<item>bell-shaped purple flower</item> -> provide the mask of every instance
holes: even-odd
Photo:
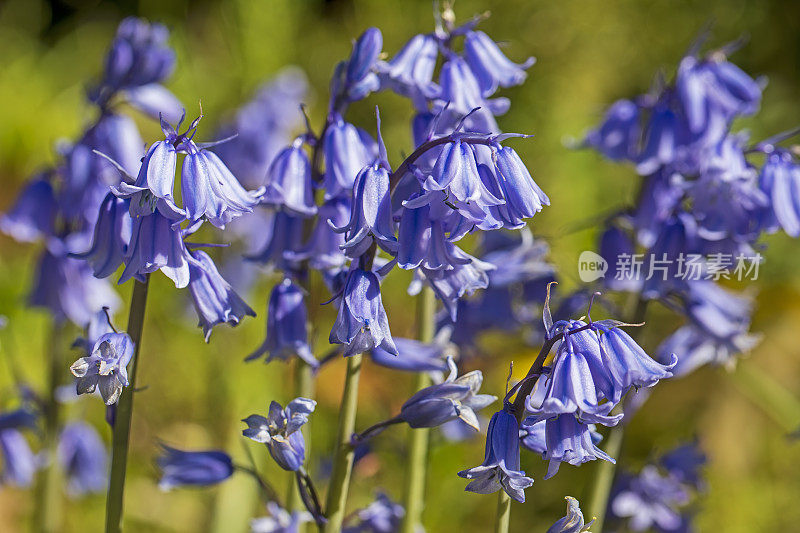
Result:
[[[298,139],[279,153],[277,155],[271,164],[267,176],[266,189],[261,201],[265,204],[278,208],[283,207],[287,209],[296,216],[312,216],[317,212],[312,189],[310,164],[307,156],[302,147],[302,141]]]
[[[520,218],[531,218],[545,206],[550,204],[549,198],[534,181],[526,167],[514,150],[508,146],[496,149],[496,165],[499,172],[498,177],[507,208],[513,216]]]
[[[502,115],[508,110],[509,102],[507,98],[498,98],[489,100],[485,99],[479,82],[466,60],[455,55],[448,58],[442,67],[439,76],[440,89],[438,99],[444,103],[449,103],[448,110],[461,116],[466,115],[476,108],[485,108],[495,115]]]
[[[16,201],[8,212],[0,216],[0,231],[10,236],[18,242],[33,242],[39,239],[53,234],[55,219],[57,211],[57,206],[52,184],[44,175],[33,179],[23,188]]]
[[[598,325],[600,349],[602,360],[613,381],[614,388],[623,394],[631,387],[652,387],[661,379],[672,377],[671,369],[677,364],[678,357],[672,353],[671,362],[666,365],[660,364],[647,355],[635,340],[619,327],[606,327]]]
[[[162,453],[157,459],[158,466],[161,471],[161,478],[159,482],[159,488],[165,492],[177,487],[194,486],[209,486],[217,484],[229,478],[233,474],[234,469],[231,457],[225,452],[216,450],[198,451],[184,451],[161,444]]]
[[[330,334],[330,343],[345,344],[344,356],[350,356],[379,347],[394,355],[399,354],[392,339],[387,316],[382,303],[379,278],[374,272],[353,268],[348,274],[339,307],[338,315]]]
[[[160,24],[151,24],[142,19],[128,17],[121,22],[106,59],[103,83],[115,89],[121,89],[145,85],[162,81],[171,74],[175,63],[175,54],[167,45],[169,33],[166,27]]]
[[[36,270],[35,279],[29,299],[30,306],[46,308],[57,321],[69,320],[80,327],[86,326],[91,320],[95,313],[105,307],[113,309],[119,305],[120,299],[106,280],[96,278],[88,264],[84,261],[72,258],[62,253],[55,254],[45,249]],[[64,243],[51,242],[52,247],[62,247]]]
[[[108,333],[101,336],[95,344],[90,355],[78,359],[69,369],[76,378],[76,389],[78,394],[93,393],[97,388],[107,406],[116,403],[124,387],[129,385],[127,367],[133,357],[134,347],[132,340],[126,333]]]
[[[549,479],[557,473],[562,462],[577,466],[589,461],[600,459],[615,463],[615,459],[611,457],[597,447],[597,444],[601,438],[592,425],[581,422],[577,417],[571,414],[564,414],[537,423],[544,425],[545,449],[542,453],[542,457],[549,461],[547,474],[544,479]]]
[[[332,226],[337,233],[344,233],[346,241],[341,247],[349,257],[357,257],[365,253],[374,241],[384,249],[391,253],[397,251],[397,241],[394,235],[389,188],[389,172],[380,162],[376,162],[363,168],[356,178],[353,190],[353,204],[349,223],[345,226],[338,227]]]
[[[184,243],[181,229],[173,227],[172,221],[164,216],[159,212],[155,212],[147,216],[135,216],[133,220],[132,235],[124,257],[125,267],[118,283],[123,283],[132,278],[143,281],[146,274],[160,270],[175,283],[176,288],[184,288],[189,284],[190,276],[187,250]]]
[[[351,211],[349,197],[338,197],[327,201],[319,207],[317,220],[308,240],[299,251],[289,251],[284,254],[293,261],[308,260],[310,267],[319,271],[335,270],[343,268],[347,260],[341,248],[345,241],[344,236],[331,228],[331,224],[335,226],[342,226],[348,223]]]
[[[187,258],[189,266],[190,278],[188,286],[199,318],[199,325],[203,330],[206,342],[208,343],[213,327],[218,324],[226,323],[234,327],[246,316],[255,316],[255,313],[220,274],[214,262],[208,254],[200,250],[189,253]]]
[[[669,95],[665,95],[652,111],[644,135],[644,145],[637,162],[637,172],[642,175],[648,175],[653,173],[661,166],[671,164],[678,157],[679,147],[686,144],[688,132],[685,125],[679,116],[668,104]]]
[[[592,147],[608,158],[614,161],[626,160],[631,161],[636,161],[638,157],[639,143],[641,138],[640,111],[639,106],[631,100],[623,99],[613,103],[606,113],[601,124],[595,129],[587,133],[583,144]]]
[[[761,341],[761,336],[743,331],[726,339],[716,338],[695,325],[689,324],[679,328],[663,341],[657,352],[658,361],[666,362],[674,354],[681,354],[676,365],[672,370],[673,374],[677,377],[685,376],[703,365],[708,364],[733,368],[736,362],[736,357],[751,350]]]
[[[305,458],[305,441],[300,428],[308,422],[309,415],[314,411],[316,404],[314,400],[300,397],[293,400],[284,408],[278,403],[274,401],[270,404],[268,417],[254,414],[243,420],[249,427],[242,432],[244,436],[258,442],[266,445],[272,457],[280,467],[288,471],[296,471],[303,465]]]
[[[270,235],[262,250],[245,258],[250,260],[265,264],[277,269],[290,271],[296,268],[303,258],[299,255],[302,249],[303,227],[304,219],[294,216],[284,211],[276,212],[271,222],[272,228],[265,231]]]
[[[754,302],[749,298],[729,291],[712,281],[704,280],[698,280],[687,283],[685,310],[690,319],[707,334],[719,340],[730,340],[748,331]]]
[[[427,109],[427,100],[435,97],[438,91],[438,87],[432,80],[437,60],[439,43],[432,34],[421,34],[412,37],[390,61],[378,65],[382,79],[382,86],[387,87],[399,94],[411,98],[418,109]]]
[[[378,28],[372,27],[364,31],[363,33],[354,44],[350,58],[347,65],[346,76],[346,81],[348,86],[353,86],[362,82],[371,72],[381,52],[382,46],[382,34]]]
[[[12,428],[0,431],[0,455],[3,461],[3,468],[0,472],[0,483],[22,488],[26,488],[32,485],[37,466],[36,458],[24,436],[17,430]]]
[[[61,467],[67,477],[67,493],[75,498],[91,493],[100,493],[107,490],[108,482],[108,453],[105,445],[96,430],[91,426],[83,422],[72,422],[65,426],[61,433],[58,446],[58,456]]]
[[[173,195],[177,157],[177,150],[170,135],[168,130],[165,130],[166,140],[153,143],[142,161],[136,180],[132,185],[124,181],[112,187],[112,192],[119,197],[131,199],[130,210],[132,216],[146,216],[152,214],[156,209],[164,216],[174,220],[183,218],[184,212],[176,206]],[[165,128],[164,122],[161,128]]]
[[[489,424],[486,442],[485,459],[481,465],[458,473],[460,477],[471,480],[465,490],[481,494],[491,494],[501,489],[518,502],[525,502],[524,490],[533,484],[533,479],[526,477],[524,472],[520,470],[520,451],[519,428],[516,418],[504,409],[494,414]]]
[[[455,141],[444,145],[431,172],[431,180],[427,180],[423,186],[428,190],[447,190],[452,197],[459,202],[466,204],[474,203],[482,207],[495,206],[505,203],[503,199],[495,197],[487,188],[482,180],[477,167],[476,155],[472,146],[456,138]],[[517,179],[515,174],[511,179]]]
[[[118,198],[109,192],[100,207],[95,225],[91,248],[86,252],[78,254],[72,254],[72,256],[81,259],[85,259],[92,268],[96,277],[103,278],[110,276],[122,263],[129,242],[131,238],[132,222],[129,212],[129,200]]]
[[[527,76],[525,71],[535,63],[535,58],[531,57],[521,64],[516,64],[510,61],[491,38],[482,31],[470,31],[465,35],[464,48],[467,62],[478,81],[484,98],[490,96],[500,87],[505,88],[522,84]]]
[[[323,140],[323,152],[325,160],[325,174],[323,184],[326,199],[349,196],[353,193],[353,186],[357,177],[364,167],[374,160],[378,153],[377,146],[375,142],[367,132],[345,121],[339,114],[335,114],[327,128]]]
[[[660,459],[659,463],[669,474],[672,477],[683,483],[689,484],[697,488],[703,488],[705,484],[701,477],[700,469],[707,463],[707,457],[698,444],[697,439],[695,441],[680,445],[664,454]]]
[[[585,524],[583,513],[580,508],[580,504],[578,500],[570,496],[566,496],[565,499],[567,502],[567,514],[558,520],[548,529],[546,533],[579,533],[588,532],[594,521],[594,519]]]
[[[448,238],[443,222],[439,220],[431,220],[430,213],[431,209],[429,205],[424,205],[413,209],[403,208],[399,224],[397,262],[400,268],[411,270],[421,266],[429,270],[451,269],[456,265],[470,264],[471,260],[468,256],[456,252],[457,248]]]
[[[422,267],[415,271],[416,279],[409,288],[409,294],[416,294],[421,288],[423,280],[427,282],[448,312],[452,321],[456,320],[459,299],[466,294],[472,294],[475,290],[488,288],[489,282],[488,272],[494,269],[494,265],[479,260],[455,247],[454,253],[471,261],[465,264],[455,264],[452,269],[428,270]]]
[[[768,156],[761,171],[760,180],[760,187],[767,194],[771,201],[771,208],[775,218],[780,226],[787,234],[793,237],[800,237],[800,165],[797,165],[789,151],[779,150]]]
[[[478,393],[483,380],[483,374],[478,370],[457,377],[457,368],[450,357],[447,362],[450,372],[448,378],[441,383],[434,384],[419,391],[403,404],[399,417],[413,428],[436,427],[455,419],[460,419],[478,432],[480,428],[476,413],[497,400],[495,396]]]
[[[381,366],[398,370],[417,372],[444,372],[448,370],[448,366],[446,360],[452,350],[452,346],[440,339],[435,339],[433,343],[424,343],[418,340],[403,338],[393,338],[399,355],[390,354],[378,346],[369,353],[372,361]]]
[[[728,123],[737,116],[751,114],[758,110],[761,98],[761,86],[740,68],[726,60],[718,53],[704,60],[691,55],[684,58],[679,65],[676,80],[676,85],[684,110],[689,128],[695,136],[699,136],[705,132],[718,114],[724,123]]]
[[[318,362],[314,357],[308,342],[308,332],[307,313],[302,289],[295,284],[291,279],[286,278],[280,283],[275,285],[270,296],[267,311],[267,328],[265,341],[245,360],[253,360],[267,354],[265,362],[271,362],[274,358],[286,361],[295,355],[313,367],[317,366]]]
[[[181,175],[181,184],[182,198],[188,219],[192,222],[200,220],[204,215],[213,226],[222,228],[233,219],[247,213],[251,212],[263,193],[263,189],[256,191],[245,190],[219,157],[209,150],[199,149],[192,142],[183,163]]]

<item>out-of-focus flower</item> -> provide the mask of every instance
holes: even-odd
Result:
[[[325,173],[323,182],[326,200],[351,195],[356,178],[363,168],[372,162],[378,154],[377,145],[370,135],[365,131],[347,122],[338,114],[333,114],[323,139],[323,151],[325,162]]]
[[[71,496],[79,497],[88,493],[100,493],[107,490],[108,480],[108,453],[105,445],[96,430],[91,426],[83,422],[72,422],[65,426],[61,433],[58,448],[58,456],[63,470],[67,476],[67,491]]]
[[[87,252],[71,255],[79,259],[85,259],[93,269],[95,277],[102,278],[110,276],[122,263],[129,242],[131,238],[132,222],[129,212],[129,200],[117,198],[114,194],[108,193],[101,204],[95,225],[91,248]]]
[[[270,516],[253,519],[250,524],[251,529],[251,533],[298,533],[300,529],[301,524],[314,521],[313,516],[308,511],[292,511],[291,513],[284,509],[274,502],[268,502],[267,506]]]
[[[229,478],[233,473],[234,469],[231,457],[224,452],[215,450],[201,451],[184,451],[161,444],[162,453],[157,459],[157,464],[161,471],[161,478],[159,482],[159,488],[165,492],[177,487],[194,486],[208,486],[217,484]]]
[[[276,358],[284,361],[295,355],[313,367],[317,366],[318,362],[314,357],[308,342],[308,334],[307,313],[302,289],[295,284],[291,279],[285,278],[282,282],[274,286],[269,301],[267,309],[267,327],[265,340],[246,360],[253,360],[267,354],[265,362],[269,362]]]
[[[122,391],[123,387],[128,386],[127,366],[133,357],[134,346],[130,337],[124,333],[106,333],[99,338],[95,344],[90,355],[79,359],[69,368],[73,375],[77,378],[76,387],[78,394],[92,393],[98,388],[104,401],[108,406],[116,403]]]
[[[637,160],[639,144],[641,133],[639,108],[633,101],[623,99],[613,103],[606,113],[600,126],[586,134],[584,144],[595,149],[610,159],[615,161],[624,160],[633,161]]]
[[[389,61],[385,63],[379,63],[378,67],[382,81],[382,86],[388,88],[401,95],[411,98],[418,109],[427,109],[427,99],[435,97],[439,88],[432,80],[438,55],[438,43],[435,37],[429,34],[423,34],[415,36],[405,44],[401,50]]]
[[[772,212],[777,222],[787,234],[793,237],[800,237],[800,167],[788,151],[778,150],[768,156],[760,174],[760,186],[771,200]]]
[[[399,530],[402,519],[405,514],[404,508],[400,505],[394,502],[384,492],[378,492],[374,501],[368,507],[358,510],[355,514],[355,523],[343,529],[343,533],[393,533]]]
[[[528,74],[524,71],[535,63],[535,58],[531,57],[521,64],[516,64],[510,61],[491,38],[482,31],[471,31],[466,34],[464,45],[466,59],[478,82],[484,97],[490,96],[500,87],[506,88],[523,83]]]
[[[36,458],[22,433],[15,429],[9,428],[0,431],[0,454],[3,460],[3,469],[0,473],[0,482],[17,487],[26,488],[32,485],[37,466]]]
[[[20,242],[33,242],[39,239],[53,234],[57,207],[56,200],[51,182],[46,176],[42,175],[28,182],[20,193],[16,201],[8,212],[0,216],[0,230]]]
[[[308,420],[309,415],[314,411],[316,404],[314,400],[300,397],[293,400],[284,408],[278,403],[274,401],[270,404],[268,417],[254,414],[243,420],[249,427],[243,431],[243,435],[255,441],[266,445],[272,457],[280,467],[288,471],[297,471],[303,464],[305,460],[305,441],[300,429]]]
[[[643,468],[639,476],[623,480],[621,488],[617,491],[610,504],[610,508],[614,516],[628,519],[628,525],[632,531],[645,531],[654,527],[666,531],[675,531],[682,525],[682,518],[677,508],[689,502],[689,495],[683,486],[676,480],[660,474],[655,466],[649,465]]]
[[[444,372],[448,370],[448,366],[446,360],[452,349],[449,344],[441,340],[436,340],[432,343],[424,343],[418,340],[403,338],[393,338],[398,354],[396,355],[391,354],[379,347],[374,348],[370,353],[372,361],[381,366],[398,370],[417,372]]]
[[[490,422],[487,434],[485,458],[481,465],[458,473],[459,476],[471,480],[465,490],[482,494],[489,494],[502,489],[511,497],[520,502],[525,502],[524,489],[530,487],[533,483],[533,479],[526,477],[524,472],[520,470],[520,451],[519,428],[516,418],[504,409],[495,413]]]
[[[293,215],[306,217],[314,215],[317,211],[313,196],[310,165],[308,157],[302,147],[302,139],[298,138],[293,143],[277,154],[270,166],[267,176],[266,189],[261,201],[266,204],[279,208],[283,207],[289,210]]]

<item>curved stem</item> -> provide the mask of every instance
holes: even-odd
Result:
[[[510,524],[511,499],[503,489],[498,492],[498,501],[497,514],[495,524],[495,533],[508,533]]]
[[[421,522],[421,517],[424,505],[426,473],[430,428],[421,428],[419,429],[410,429],[409,456],[409,462],[404,493],[404,502],[405,512],[400,532],[405,533],[413,533]],[[417,314],[418,326],[418,337],[421,342],[429,343],[433,341],[435,324],[435,296],[431,288],[426,286],[417,298],[418,310]],[[424,372],[419,372],[415,391],[431,385],[430,376]]]
[[[120,533],[123,513],[124,487],[125,483],[134,393],[136,382],[149,281],[149,273],[143,282],[135,281],[130,307],[127,332],[134,344],[134,354],[129,377],[129,386],[124,389],[118,401],[113,433],[111,473],[106,505],[106,533]]]
[[[397,424],[401,423],[404,421],[399,415],[374,424],[363,431],[355,435],[351,439],[351,445],[355,447],[359,445],[362,442],[380,433],[388,427]]]
[[[56,399],[56,390],[60,383],[59,377],[65,372],[64,348],[66,340],[66,327],[62,324],[54,324],[51,334],[48,349],[48,372],[47,395],[43,403],[44,421],[44,447],[48,460],[37,484],[35,492],[35,505],[33,531],[45,533],[60,531],[61,517],[60,467],[57,456],[59,421],[59,403]]]
[[[326,503],[326,517],[328,521],[322,530],[326,533],[337,533],[341,531],[345,510],[353,464],[354,450],[350,444],[350,440],[354,430],[357,407],[358,388],[362,359],[362,355],[358,354],[349,357],[347,361],[347,370],[342,400],[340,410],[336,447],[330,484],[328,491]]]

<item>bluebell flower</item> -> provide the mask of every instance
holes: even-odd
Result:
[[[299,109],[307,94],[308,82],[303,71],[296,67],[288,67],[283,69],[271,80],[259,88],[253,99],[240,107],[234,118],[219,130],[214,138],[223,139],[236,134],[236,137],[216,147],[215,152],[232,172],[246,188],[257,188],[262,185],[270,165],[278,152],[290,142],[292,133],[300,126],[302,117]]]
[[[74,497],[79,497],[89,493],[99,493],[107,491],[108,481],[108,453],[105,445],[96,430],[91,426],[83,422],[72,422],[65,426],[61,433],[58,446],[58,455],[61,466],[67,477],[67,493]]]
[[[35,456],[22,433],[15,429],[11,428],[0,431],[0,454],[3,460],[3,469],[0,473],[0,483],[22,488],[26,488],[32,485],[37,466],[37,461]]]
[[[476,108],[484,108],[494,115],[502,115],[508,110],[509,102],[507,98],[500,98],[485,100],[480,82],[465,59],[454,55],[449,57],[442,67],[439,76],[439,82],[440,90],[437,96],[441,103],[439,109],[447,102],[449,112],[462,116],[466,115]]]
[[[356,511],[354,518],[355,523],[344,528],[342,533],[393,533],[399,530],[405,511],[402,506],[394,502],[383,492],[378,492],[373,502],[365,508]]]
[[[722,53],[717,52],[704,59],[691,55],[685,56],[679,65],[676,80],[676,85],[690,131],[696,136],[701,136],[711,128],[710,124],[718,118],[726,127],[735,116],[752,114],[758,110],[761,97],[761,86],[737,66],[727,61]]]
[[[661,379],[672,377],[671,369],[677,364],[678,358],[673,352],[670,363],[664,365],[660,364],[647,355],[635,340],[619,327],[605,327],[598,324],[600,351],[602,360],[613,381],[614,388],[619,391],[626,391],[632,387],[652,387]]]
[[[671,370],[676,377],[682,377],[707,364],[731,368],[734,364],[738,355],[748,352],[757,345],[760,340],[760,336],[743,331],[726,339],[716,338],[695,325],[689,324],[679,328],[664,340],[657,350],[657,360],[664,362],[673,354],[680,354],[677,365]]]
[[[524,218],[531,218],[545,206],[550,204],[549,198],[534,181],[526,167],[514,150],[509,147],[499,147],[495,150],[496,156],[496,166],[499,171],[498,177],[503,196],[506,201],[506,207],[513,217]]]
[[[470,264],[471,260],[466,254],[459,254],[456,247],[451,241],[447,233],[444,220],[431,220],[431,205],[423,205],[415,208],[403,208],[399,224],[398,239],[397,261],[400,268],[411,270],[421,266],[429,270],[451,269],[456,265]]]
[[[145,85],[162,81],[171,74],[175,63],[175,54],[167,45],[169,33],[166,27],[160,24],[151,24],[142,19],[128,17],[120,23],[105,62],[104,83],[115,88],[125,88]]]
[[[269,362],[276,358],[285,361],[295,355],[311,366],[315,368],[318,364],[308,343],[308,332],[307,313],[302,289],[295,284],[290,278],[285,278],[282,282],[275,285],[270,296],[267,311],[266,339],[246,360],[253,360],[267,354],[265,362]]]
[[[533,419],[527,420],[523,423],[523,428],[527,426],[529,430],[527,437],[522,441],[525,446],[533,451],[539,451],[544,459],[549,461],[547,474],[544,479],[549,479],[557,473],[562,462],[577,466],[589,461],[601,459],[615,464],[615,459],[604,452],[597,446],[602,437],[594,430],[594,425],[584,423],[572,414],[565,414],[542,421],[531,423]],[[543,431],[537,428],[541,424],[544,428],[543,432],[544,442],[543,450],[540,442],[533,440],[538,435],[537,431]]]
[[[643,175],[653,174],[660,166],[672,164],[679,155],[680,148],[688,143],[688,138],[689,133],[683,120],[670,106],[673,96],[668,90],[654,106],[644,132],[644,144],[637,161],[637,172]]]
[[[389,173],[382,163],[377,161],[363,168],[356,178],[353,190],[353,201],[350,220],[346,226],[332,226],[337,233],[344,233],[346,241],[341,247],[349,257],[357,257],[361,255],[375,242],[380,246],[390,252],[395,252],[397,248],[397,240],[394,235],[389,188]]]
[[[277,154],[270,166],[267,176],[266,189],[261,201],[268,205],[287,208],[293,215],[309,217],[315,214],[317,210],[314,200],[312,188],[310,163],[306,154],[302,147],[302,140],[298,138],[289,146]]]
[[[190,141],[187,154],[183,163],[181,175],[181,184],[182,198],[187,217],[192,223],[204,217],[214,226],[221,228],[235,218],[251,212],[263,194],[263,188],[256,191],[245,190],[219,157],[209,150],[199,148]]]
[[[285,408],[275,401],[271,402],[268,417],[252,414],[242,421],[249,425],[247,429],[243,430],[243,435],[255,441],[266,445],[272,457],[280,467],[288,471],[297,471],[303,464],[305,460],[305,441],[300,429],[308,420],[309,415],[314,411],[316,404],[314,400],[300,397],[289,402]]]
[[[252,255],[245,257],[250,260],[269,265],[273,268],[288,271],[294,270],[298,266],[302,259],[299,254],[302,250],[303,225],[304,220],[283,211],[280,211],[274,214],[271,223],[272,227],[265,230],[269,237],[261,250]]]
[[[446,380],[422,389],[415,394],[403,404],[399,417],[413,428],[435,427],[457,418],[462,420],[477,431],[480,429],[476,413],[498,399],[493,395],[478,394],[483,380],[483,374],[478,370],[457,377],[457,369],[452,358],[448,358],[449,375]]]
[[[432,270],[420,268],[415,271],[416,279],[409,288],[409,294],[416,294],[421,288],[421,281],[426,281],[443,304],[450,316],[452,321],[456,320],[459,299],[466,294],[472,294],[475,290],[488,288],[489,282],[488,273],[495,268],[492,264],[480,260],[456,248],[454,252],[460,256],[470,259],[470,263],[462,264],[455,264],[452,269]]]
[[[85,252],[71,255],[76,258],[85,259],[92,268],[95,276],[99,278],[104,278],[109,276],[121,265],[131,238],[132,222],[129,212],[130,201],[118,198],[113,193],[108,193],[100,206],[100,208],[95,225],[91,248]]]
[[[696,219],[685,213],[680,213],[665,220],[661,227],[656,239],[648,253],[646,263],[642,267],[643,275],[648,277],[643,282],[642,294],[645,298],[654,299],[664,296],[680,287],[684,282],[681,275],[681,268],[686,266],[679,261],[679,257],[685,257],[690,250],[694,250],[698,241]]]
[[[527,59],[521,64],[516,64],[510,61],[491,38],[481,31],[471,31],[466,33],[464,47],[466,59],[479,84],[484,97],[490,96],[500,87],[506,88],[523,83],[528,74],[524,71],[535,63],[535,58],[531,57]]]
[[[636,273],[633,268],[625,268],[623,261],[627,257],[631,262],[636,252],[633,241],[627,232],[614,225],[610,225],[601,235],[598,252],[607,261],[609,268],[603,279],[603,284],[611,290],[620,291],[636,292],[640,291],[647,272]]]
[[[159,482],[159,488],[165,492],[177,487],[194,486],[208,486],[217,484],[229,478],[233,473],[234,469],[231,457],[226,452],[215,450],[193,451],[184,451],[161,444],[161,454],[157,459],[158,466],[161,471],[161,478]]]
[[[98,339],[89,355],[81,358],[71,365],[70,370],[77,379],[76,386],[78,394],[93,393],[97,388],[107,406],[116,403],[124,387],[129,385],[127,367],[133,357],[134,347],[132,340],[126,333],[108,333],[103,335]]]
[[[398,352],[392,339],[387,316],[382,303],[379,279],[374,272],[353,268],[348,274],[339,306],[338,315],[330,334],[330,343],[345,344],[344,356],[348,356],[364,352],[379,347],[396,356]]]
[[[502,489],[511,497],[520,503],[525,501],[524,489],[530,487],[533,483],[533,479],[526,477],[524,472],[520,470],[520,452],[519,427],[516,418],[506,410],[500,410],[493,415],[488,428],[486,443],[485,458],[481,465],[458,473],[459,476],[471,480],[466,487],[467,491],[483,494],[489,494]]]
[[[190,278],[188,286],[199,318],[199,325],[203,330],[206,342],[208,342],[213,327],[218,324],[225,323],[236,327],[245,316],[255,316],[255,313],[220,274],[214,262],[205,252],[199,250],[189,253],[187,258],[189,266]]]
[[[697,280],[687,283],[685,293],[685,312],[692,322],[698,326],[709,335],[717,339],[728,341],[747,332],[752,314],[753,302],[749,297],[731,292],[712,281],[704,280]]]
[[[673,449],[662,455],[659,461],[660,465],[668,472],[668,474],[682,483],[689,484],[697,488],[702,488],[704,484],[701,478],[700,470],[707,462],[707,458],[704,452],[700,448],[697,440],[681,445]]]
[[[677,481],[668,476],[662,476],[654,465],[645,466],[638,476],[623,482],[622,486],[617,491],[610,503],[610,509],[614,516],[627,519],[629,528],[633,531],[646,531],[655,527],[665,531],[672,531],[678,529],[682,522],[681,516],[676,508],[689,502],[689,496],[685,488]]]
[[[438,91],[438,87],[432,80],[438,55],[439,44],[436,38],[430,34],[422,34],[412,37],[390,61],[378,65],[383,87],[389,88],[400,95],[410,98],[418,109],[427,109],[427,101],[435,97]]]
[[[568,496],[564,498],[567,502],[567,513],[565,517],[561,518],[557,521],[548,529],[546,533],[577,533],[588,532],[595,519],[592,519],[589,523],[585,523],[583,514],[580,508],[579,501],[572,497]]]
[[[788,151],[778,150],[768,156],[761,170],[760,179],[760,187],[768,196],[771,201],[771,210],[777,222],[786,233],[794,238],[800,236],[800,167]]]
[[[636,161],[638,157],[639,143],[641,138],[640,113],[639,106],[631,100],[623,99],[613,103],[606,113],[601,124],[595,129],[588,132],[583,141],[584,145],[592,147],[608,158],[615,161],[625,160]]]
[[[105,307],[113,309],[119,305],[120,299],[106,280],[98,279],[93,275],[92,270],[86,262],[69,257],[62,251],[54,254],[49,250],[44,250],[37,266],[32,290],[28,299],[30,306],[46,308],[59,323],[67,319],[81,328],[90,322],[95,313]],[[52,241],[50,247],[57,248],[64,247],[63,243]]]
[[[398,352],[397,356],[377,347],[370,352],[371,361],[381,366],[398,370],[417,372],[444,372],[448,370],[448,366],[446,360],[452,349],[448,343],[441,339],[435,339],[433,343],[424,343],[418,340],[397,337],[393,339]]]
[[[299,261],[307,260],[310,267],[314,269],[323,271],[340,269],[345,266],[347,259],[341,248],[345,241],[344,235],[337,233],[331,228],[331,224],[340,227],[348,223],[351,211],[351,200],[346,196],[331,199],[319,206],[317,220],[306,243],[297,251],[290,250],[285,254],[289,259]]]
[[[40,175],[28,182],[24,187],[10,210],[0,216],[0,231],[10,236],[19,242],[33,242],[39,239],[53,235],[57,206],[52,184],[46,175]]]
[[[132,278],[143,281],[146,274],[160,270],[175,283],[176,288],[185,288],[189,283],[190,277],[188,256],[181,229],[173,226],[172,221],[162,215],[157,211],[148,216],[135,216],[133,220],[132,235],[124,257],[125,267],[118,283],[123,283]]]
[[[363,168],[372,162],[378,154],[377,144],[367,132],[345,121],[340,114],[336,113],[331,117],[322,142],[322,146],[325,162],[325,173],[323,183],[326,199],[352,195],[356,178]]]
[[[120,177],[120,168],[127,175],[135,175],[140,167],[144,143],[133,120],[127,116],[110,113],[105,113],[98,120],[95,125],[85,132],[82,138],[72,146],[63,147],[59,150],[63,157],[63,163],[57,171],[62,179],[57,196],[60,210],[64,217],[75,223],[91,227],[96,219],[99,206],[108,191],[108,186],[118,184]],[[108,158],[102,157],[94,151],[104,154]],[[117,164],[112,164],[107,158],[112,160]]]
[[[379,29],[372,27],[366,30],[356,41],[346,67],[344,89],[350,101],[361,100],[370,93],[379,89],[379,80],[374,70],[382,48],[382,35]]]
[[[0,413],[0,431],[8,429],[20,429],[24,428],[33,429],[37,428],[37,414],[28,407],[22,407],[9,411]]]
[[[274,502],[267,502],[267,506],[270,516],[266,517],[262,517],[251,520],[250,527],[251,533],[298,533],[302,524],[313,521],[313,516],[308,511],[292,511],[291,513],[284,509]]]
[[[680,177],[667,169],[662,169],[650,176],[643,182],[637,208],[631,220],[635,229],[636,240],[643,246],[647,248],[652,247],[659,235],[665,222],[673,217],[685,195],[685,188]]]

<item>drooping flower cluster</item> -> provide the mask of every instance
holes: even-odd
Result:
[[[659,85],[652,93],[630,100],[621,100],[612,105],[601,124],[587,134],[584,143],[612,160],[632,163],[643,179],[637,207],[609,218],[609,224],[602,236],[599,251],[611,266],[604,282],[610,289],[641,293],[645,299],[663,299],[685,314],[688,322],[667,339],[659,352],[682,354],[675,372],[683,375],[704,364],[730,365],[737,354],[750,350],[758,338],[748,333],[751,305],[744,297],[736,296],[715,283],[724,279],[755,279],[761,259],[756,242],[762,234],[783,228],[791,236],[800,235],[800,227],[795,224],[800,213],[800,168],[789,150],[777,145],[797,132],[788,132],[749,147],[746,134],[731,129],[736,118],[753,114],[759,109],[764,81],[754,79],[727,59],[734,47],[723,47],[704,56],[699,54],[700,42],[681,61],[673,82]],[[760,154],[765,158],[760,170],[754,158]]]

